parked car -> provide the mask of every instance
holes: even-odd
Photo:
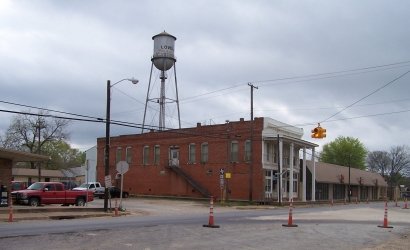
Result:
[[[26,182],[16,181],[12,181],[11,184],[11,191],[15,191],[22,190],[27,188],[27,186]]]
[[[94,193],[98,191],[99,192],[104,192],[105,190],[105,188],[99,183],[101,182],[90,182],[86,183],[84,183],[77,187],[72,189],[78,191],[83,191],[88,190],[94,192]],[[96,196],[95,194],[94,196]]]
[[[18,204],[23,204],[33,206],[38,206],[41,204],[54,204],[71,205],[84,206],[87,201],[93,201],[93,196],[92,192],[88,191],[77,191],[65,190],[64,185],[59,182],[36,182],[24,190],[14,191],[11,193],[13,200]]]
[[[111,198],[120,198],[121,191],[120,188],[115,187],[112,187],[108,188],[109,193]],[[105,189],[103,192],[99,191],[95,193],[94,192],[94,197],[95,196],[101,199],[105,197]],[[129,193],[128,192],[123,190],[122,195],[123,198],[127,198],[129,197]]]
[[[72,181],[62,181],[63,184],[66,190],[71,190],[79,186],[78,185],[78,184]]]

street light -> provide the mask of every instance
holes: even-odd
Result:
[[[137,84],[138,82],[139,81],[133,78],[125,78],[111,85],[110,80],[107,80],[107,97],[106,118],[106,128],[105,149],[105,166],[104,177],[108,176],[109,174],[109,157],[110,137],[110,112],[111,92],[111,87],[112,87],[119,83],[123,81],[129,81],[133,83],[133,84]],[[108,210],[108,189],[109,188],[105,187],[104,210],[106,213]]]

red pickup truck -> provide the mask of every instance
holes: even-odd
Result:
[[[59,182],[36,182],[31,185],[26,189],[12,192],[12,199],[18,204],[24,204],[32,206],[38,206],[41,204],[56,204],[71,205],[84,206],[88,202],[93,201],[93,193],[90,191],[77,191],[65,190],[64,185]]]

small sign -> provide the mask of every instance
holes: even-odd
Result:
[[[222,177],[220,180],[220,184],[221,190],[224,186],[224,180]]]
[[[231,174],[232,173],[229,172],[225,173],[225,177],[226,179],[230,179],[231,178]]]
[[[224,169],[222,167],[219,172],[221,174],[219,175],[224,175]]]
[[[105,181],[105,187],[108,188],[112,187],[112,184],[111,175],[107,175],[107,177],[106,175],[104,179]]]

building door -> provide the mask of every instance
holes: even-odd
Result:
[[[174,167],[179,167],[179,149],[177,148],[171,148],[170,151],[170,165]]]

